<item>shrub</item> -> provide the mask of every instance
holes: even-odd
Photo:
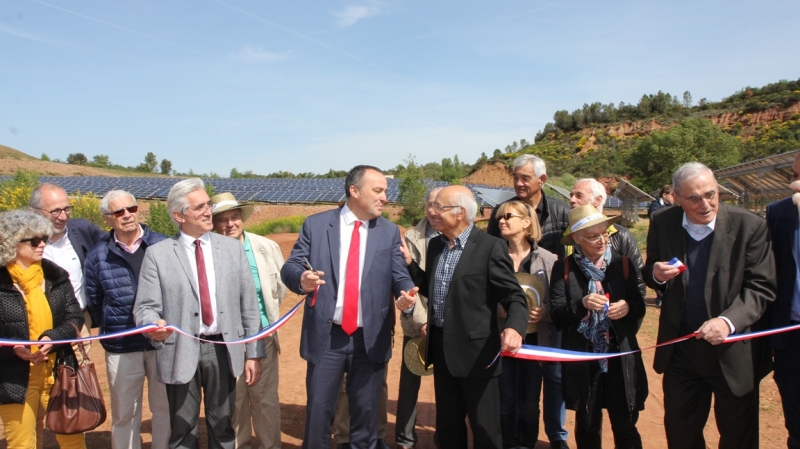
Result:
[[[264,235],[283,233],[299,233],[302,226],[305,220],[306,216],[294,215],[296,216],[285,217],[272,220],[268,220],[252,225],[245,227],[246,231],[255,234],[263,236]]]
[[[169,215],[167,207],[164,202],[152,201],[149,204],[149,212],[145,222],[152,231],[158,232],[168,236],[173,236],[177,234],[178,230]]]
[[[0,183],[0,212],[5,211],[28,207],[31,193],[35,187],[39,184],[38,173],[25,170],[18,170],[12,179],[4,182]]]
[[[110,230],[110,228],[105,221],[100,210],[100,198],[91,192],[82,195],[79,190],[72,198],[70,201],[72,208],[71,218],[83,218],[93,223],[101,229]]]

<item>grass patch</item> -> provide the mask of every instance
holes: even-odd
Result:
[[[252,225],[245,227],[246,231],[258,235],[264,236],[264,235],[284,233],[299,233],[306,217],[299,215],[294,215],[296,216],[285,217],[272,220],[268,220]]]

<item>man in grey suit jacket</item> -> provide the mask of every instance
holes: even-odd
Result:
[[[347,372],[347,393],[351,418],[350,446],[354,448],[375,448],[377,443],[377,410],[387,362],[391,356],[391,334],[395,321],[392,298],[399,296],[401,290],[411,290],[413,286],[400,251],[400,236],[398,227],[380,216],[386,200],[387,181],[379,169],[368,166],[357,166],[351,170],[345,181],[346,203],[342,208],[313,215],[306,219],[297,242],[281,271],[282,280],[291,291],[306,295],[302,329],[300,354],[308,363],[306,381],[308,398],[304,448],[330,448],[333,418],[343,374]]]
[[[209,447],[234,448],[234,433],[231,419],[234,409],[236,377],[244,373],[248,385],[255,383],[260,375],[259,352],[264,347],[256,342],[246,343],[244,352],[238,347],[212,343],[235,341],[258,332],[260,324],[253,277],[242,245],[234,239],[212,233],[211,202],[200,179],[194,178],[176,183],[169,192],[167,206],[173,220],[180,229],[179,235],[152,246],[147,251],[142,265],[134,311],[137,325],[156,323],[160,328],[148,334],[157,350],[158,378],[166,384],[171,417],[170,448],[197,448],[201,387],[203,391]],[[176,325],[188,333],[212,342],[201,342],[163,329],[167,324]]]
[[[768,340],[763,338],[722,344],[729,334],[751,332],[762,328],[761,318],[767,307],[775,298],[775,268],[766,221],[746,209],[720,204],[717,185],[713,172],[700,163],[688,163],[677,170],[672,179],[678,207],[665,208],[653,215],[647,239],[647,262],[641,274],[649,286],[664,293],[657,342],[661,343],[695,332],[696,338],[655,349],[654,370],[663,375],[665,429],[669,448],[694,449],[706,447],[703,430],[709,414],[713,392],[721,448],[757,448],[759,444],[759,382],[771,369],[767,344]],[[669,263],[675,257],[685,265],[685,271]]]

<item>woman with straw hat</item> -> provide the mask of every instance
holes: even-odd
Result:
[[[557,259],[556,255],[538,246],[537,242],[542,238],[541,228],[531,209],[520,201],[510,201],[500,205],[495,212],[501,237],[508,242],[508,249],[517,274],[523,273],[533,277],[530,282],[539,284],[543,291],[536,304],[530,308],[529,323],[525,337],[525,345],[554,346],[549,324],[550,319],[546,309],[547,296],[551,270]],[[536,446],[539,432],[540,396],[545,369],[551,368],[538,362],[512,358],[502,358],[503,368],[500,381],[501,397],[501,420],[504,448],[532,448]],[[567,447],[561,432],[565,416],[562,418],[563,402],[560,382],[551,389],[545,388],[544,413],[545,431],[553,449]],[[505,317],[505,311],[499,306],[498,316]],[[532,292],[533,288],[527,288],[526,294],[540,295]]]
[[[562,345],[564,349],[594,353],[608,353],[625,352],[639,349],[636,337],[638,322],[645,314],[645,302],[638,287],[637,274],[632,261],[611,252],[608,243],[608,228],[615,220],[604,215],[591,205],[574,208],[569,214],[569,227],[562,240],[562,244],[574,244],[574,254],[554,265],[550,287],[550,311],[553,321],[564,330]],[[575,437],[579,448],[602,448],[602,408],[608,409],[616,448],[642,448],[642,442],[636,426],[639,411],[643,409],[648,392],[646,375],[640,353],[596,361],[563,363],[562,378],[566,407],[576,411]]]

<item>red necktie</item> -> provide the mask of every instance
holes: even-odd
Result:
[[[196,247],[195,252],[198,277],[198,283],[200,294],[202,321],[205,326],[210,326],[214,321],[207,278],[204,256],[201,247],[201,243],[198,238],[194,243]]]
[[[361,223],[360,221],[355,221],[349,249],[346,270],[346,277],[344,291],[344,297],[342,321],[342,329],[348,335],[354,333],[357,329],[359,290],[359,279],[360,235],[359,230]]]

